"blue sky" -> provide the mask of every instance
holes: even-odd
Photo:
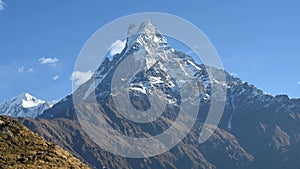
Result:
[[[3,0],[0,4],[0,89],[0,102],[10,97],[17,95],[22,92],[28,92],[40,98],[48,100],[58,100],[71,93],[72,89],[71,77],[77,57],[86,40],[97,30],[109,22],[122,16],[139,12],[161,12],[173,14],[183,18],[193,23],[205,33],[215,46],[223,63],[224,68],[242,79],[251,83],[268,93],[275,94],[287,94],[291,97],[300,97],[300,78],[299,74],[300,54],[300,18],[299,1],[279,1],[269,0],[261,1],[257,0],[245,1],[211,1],[207,0],[181,1],[168,0],[162,1],[155,0],[147,1],[143,0],[137,1],[133,0],[121,1],[98,1],[94,0],[86,1],[81,0],[73,1],[45,0],[41,1],[35,0],[20,1],[16,0]]]

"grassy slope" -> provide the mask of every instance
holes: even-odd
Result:
[[[42,169],[51,168],[89,168],[71,155],[71,154],[57,146],[52,143],[46,141],[41,137],[17,122],[8,118],[9,117],[0,116],[0,168],[44,168]]]

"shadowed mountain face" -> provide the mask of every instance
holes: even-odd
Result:
[[[78,121],[65,118],[57,118],[53,119],[40,119],[36,120],[28,119],[22,119],[22,123],[32,129],[33,131],[38,133],[48,140],[55,142],[74,154],[77,157],[91,165],[97,168],[101,168],[104,166],[108,168],[118,168],[122,167],[127,168],[216,168],[213,159],[214,159],[222,165],[220,166],[225,166],[229,167],[240,166],[239,168],[251,168],[251,163],[253,160],[253,156],[247,153],[239,144],[235,137],[221,129],[217,129],[213,135],[205,144],[201,145],[198,144],[198,136],[193,132],[184,139],[180,144],[169,151],[157,156],[149,158],[141,159],[124,158],[119,156],[117,156],[105,151],[95,144],[84,132],[80,127]],[[141,130],[129,127],[125,130]],[[122,126],[129,126],[127,123],[123,123]]]
[[[35,167],[42,168],[88,168],[88,167],[75,158],[68,152],[62,149],[56,145],[45,140],[22,125],[15,121],[9,118],[4,116],[0,116],[0,168],[37,168]]]
[[[23,118],[19,119],[23,124],[46,139],[58,144],[80,159],[97,168],[219,168],[299,168],[300,164],[297,160],[300,154],[300,126],[299,122],[300,104],[300,99],[291,99],[286,96],[271,96],[242,80],[231,76],[225,72],[227,81],[222,85],[227,91],[226,105],[222,119],[216,131],[205,143],[199,144],[199,133],[207,116],[211,102],[211,83],[222,83],[215,79],[210,79],[207,72],[207,68],[218,74],[221,70],[197,64],[191,57],[168,46],[167,41],[151,23],[145,22],[140,27],[137,34],[128,38],[125,49],[111,60],[105,59],[91,79],[79,87],[73,95],[67,97],[42,114],[36,119]],[[118,132],[131,137],[144,137],[156,135],[163,132],[169,128],[177,117],[182,99],[179,94],[178,84],[173,76],[169,75],[164,66],[170,62],[178,63],[177,71],[183,70],[195,77],[198,86],[200,102],[199,114],[191,131],[179,144],[170,150],[160,155],[148,158],[124,158],[106,151],[93,142],[84,131],[80,125],[77,117],[78,113],[82,113],[100,110],[108,124]],[[124,60],[132,58],[137,53],[142,54],[146,58],[144,64],[145,68],[136,73],[126,87],[129,94],[130,102],[137,110],[147,110],[152,107],[148,97],[154,90],[160,90],[167,96],[165,101],[167,105],[158,119],[146,124],[134,122],[125,118],[115,107],[113,97],[120,93],[110,87],[114,73]],[[78,104],[75,111],[73,100],[74,96],[86,99],[86,104]],[[89,102],[95,93],[97,103]],[[97,87],[92,91],[88,90],[92,84]],[[154,107],[154,112],[162,110]]]

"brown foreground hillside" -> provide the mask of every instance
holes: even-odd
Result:
[[[4,116],[0,116],[0,169],[17,168],[41,168],[45,169],[50,168],[90,168],[82,163],[66,151],[54,144],[44,140],[42,137],[32,132],[28,129],[14,120]]]

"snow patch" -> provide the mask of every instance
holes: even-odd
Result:
[[[140,87],[138,87],[134,86],[136,87],[132,87],[129,89],[138,91],[144,94],[146,94],[146,87],[142,86]]]
[[[164,83],[161,79],[161,77],[157,77],[151,76],[149,78],[151,84],[160,84]]]
[[[199,71],[202,69],[195,64],[195,63],[190,60],[188,60],[188,63],[194,67],[192,68],[194,68]]]
[[[25,93],[25,97],[26,98],[22,99],[22,106],[25,108],[29,108],[38,106],[45,103],[45,101],[38,99],[32,96],[28,93]]]

